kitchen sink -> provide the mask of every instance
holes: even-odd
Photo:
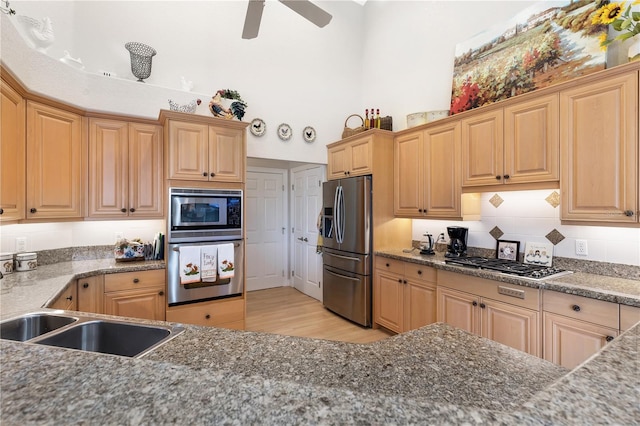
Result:
[[[36,313],[23,316],[0,323],[0,338],[9,340],[20,341],[27,341],[78,321],[78,318],[41,313]]]
[[[118,320],[111,320],[80,316],[67,316],[50,313],[37,313],[26,315],[0,323],[0,338],[56,347],[114,355],[139,358],[183,332],[184,328],[180,326],[165,325],[150,325]]]

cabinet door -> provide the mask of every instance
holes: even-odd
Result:
[[[349,176],[367,175],[372,173],[373,167],[373,143],[371,136],[354,141],[350,143],[348,148],[351,152],[350,157]]]
[[[460,128],[459,122],[453,122],[448,124],[427,129],[424,133],[423,162],[423,171],[421,179],[424,183],[425,188],[424,193],[423,213],[429,218],[461,218],[461,151]]]
[[[328,148],[328,163],[327,168],[328,180],[340,179],[341,178],[346,177],[349,170],[350,159],[347,156],[351,153],[347,149],[346,144],[334,147]]]
[[[169,157],[168,166],[168,179],[174,179],[204,181],[209,181],[209,171],[208,142],[209,134],[208,125],[175,121],[169,121],[168,128],[168,153]]]
[[[423,150],[424,132],[420,131],[418,132],[406,134],[395,138],[394,143],[394,212],[396,216],[413,217],[421,217],[423,208],[424,182],[422,174]]]
[[[478,297],[471,294],[445,288],[437,287],[437,298],[438,302],[437,315],[438,322],[444,322],[453,326],[475,334],[480,334],[480,317],[478,309]]]
[[[59,296],[56,300],[49,304],[48,308],[55,309],[68,310],[77,311],[77,286],[75,282],[74,282],[66,288]]]
[[[547,312],[544,312],[544,359],[570,369],[574,368],[601,349],[610,340],[618,335],[617,330]]]
[[[480,304],[481,312],[482,336],[519,350],[536,356],[540,357],[540,329],[538,312],[524,308],[491,300],[483,299]]]
[[[245,307],[245,299],[235,299],[233,300],[219,300],[208,302],[197,303],[167,308],[166,321],[207,326],[214,326],[233,329],[244,329]]]
[[[164,210],[163,153],[163,147],[161,138],[162,132],[160,126],[136,123],[129,123],[129,142],[128,161],[129,173],[128,199],[129,217],[162,218]]]
[[[25,148],[26,144],[25,135],[25,103],[22,97],[3,81],[0,81],[0,120],[1,124],[0,135],[0,222],[21,220],[25,217],[25,163],[26,159]]]
[[[127,195],[129,178],[127,165],[128,157],[128,123],[121,121],[90,118],[89,124],[89,217],[127,217],[129,208]]]
[[[405,296],[404,311],[405,318],[403,331],[412,330],[436,322],[436,287],[427,285],[411,280],[407,280]]]
[[[244,178],[244,157],[245,159],[243,139],[244,131],[231,129],[217,128],[209,126],[209,180],[220,182],[243,182]]]
[[[375,279],[374,290],[374,318],[375,322],[392,331],[399,333],[403,331],[403,315],[404,289],[403,278],[400,276],[383,272],[378,272]]]
[[[561,219],[566,220],[602,222],[637,223],[638,217],[638,72],[626,74],[593,84],[563,91],[560,94],[561,182]]]
[[[503,181],[507,184],[554,181],[559,181],[559,140],[558,95],[554,94],[509,106],[504,109],[504,174],[510,176]]]
[[[162,287],[150,287],[136,290],[124,290],[105,293],[104,298],[104,314],[153,320],[165,320],[165,312],[166,296]]]
[[[77,310],[82,312],[99,313],[103,313],[104,281],[104,275],[98,275],[79,279],[77,281],[77,287],[78,297]]]
[[[86,160],[86,147],[82,137],[82,120],[80,116],[66,111],[29,101],[27,105],[27,218],[83,218],[83,208],[86,180],[85,174]]]
[[[503,182],[504,169],[503,164],[503,110],[494,110],[462,120],[462,158],[463,186],[470,186],[493,185]]]

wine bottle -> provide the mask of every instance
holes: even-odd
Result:
[[[374,128],[376,127],[375,125],[374,110],[375,109],[371,108],[371,116],[369,124],[369,128]]]
[[[365,129],[368,129],[370,127],[369,116],[369,110],[367,109],[365,110],[365,114],[364,125]]]
[[[376,128],[380,129],[381,127],[381,122],[379,109],[376,109],[375,126]]]

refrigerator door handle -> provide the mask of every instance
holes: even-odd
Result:
[[[347,256],[339,255],[328,252],[324,252],[324,254],[330,256],[334,257],[351,261],[361,262],[361,260],[360,258]]]
[[[344,191],[342,186],[340,184],[339,189],[339,193],[338,202],[339,210],[338,217],[340,218],[339,227],[340,233],[339,242],[341,245],[344,241],[344,230],[346,217],[345,219],[344,196]]]
[[[343,189],[341,185],[337,185],[334,196],[334,222],[336,238],[336,242],[340,244],[343,243],[344,227],[344,200]]]
[[[335,273],[329,270],[326,270],[326,272],[332,275],[345,279],[358,282],[360,281],[360,278],[355,278],[347,276],[340,274]]]

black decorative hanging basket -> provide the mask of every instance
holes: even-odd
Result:
[[[151,73],[152,57],[156,55],[156,50],[149,46],[138,42],[129,42],[125,44],[125,48],[130,52],[131,64],[131,69],[134,76],[137,77],[139,82],[144,82],[143,80],[149,77]]]

